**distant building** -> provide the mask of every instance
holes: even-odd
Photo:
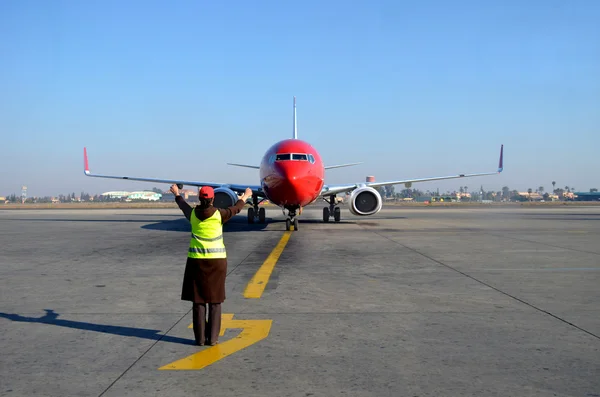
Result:
[[[126,198],[130,193],[131,192],[123,191],[109,191],[111,192],[106,192],[101,194],[101,196],[105,196],[109,198]]]
[[[575,200],[576,198],[576,194],[573,192],[563,192],[562,196],[563,196],[564,199],[569,200]]]
[[[198,196],[198,190],[196,189],[181,189],[180,192],[181,196],[182,194],[185,200],[189,199],[190,196]]]
[[[111,191],[100,194],[103,196],[113,199],[125,199],[129,201],[132,200],[136,200],[159,201],[163,195],[161,193],[157,193],[152,191],[139,191],[135,192],[119,191]]]
[[[431,202],[454,202],[456,201],[456,197],[453,198],[452,196],[432,196],[430,199]]]
[[[526,198],[533,201],[539,201],[543,200],[543,196],[538,193],[534,192],[531,193],[531,194],[527,192],[518,192],[518,195],[522,197]]]
[[[127,199],[130,200],[141,200],[154,201],[158,201],[161,199],[162,195],[161,193],[157,193],[152,191],[141,191],[137,192],[133,192],[128,195],[127,194]]]
[[[464,200],[468,201],[471,200],[471,193],[465,192],[462,193],[458,192],[459,193],[455,193],[456,200],[460,201],[464,201]]]
[[[429,203],[432,201],[432,197],[434,196],[418,196],[420,197],[415,197],[414,200],[415,202],[424,203]]]
[[[575,195],[574,200],[577,201],[600,201],[600,192],[576,192]]]

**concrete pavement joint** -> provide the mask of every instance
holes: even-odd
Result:
[[[521,242],[525,242],[547,246],[549,247],[578,252],[596,255],[600,255],[600,253],[592,251],[581,250],[573,248],[564,247],[560,246],[532,240],[524,239],[520,239],[500,234],[488,233],[484,232],[480,234],[483,234],[508,239]]]
[[[247,260],[250,255],[254,253],[254,251],[252,251],[238,263],[232,270],[227,273],[227,277],[228,276],[234,272],[239,266]]]
[[[114,250],[119,250],[122,246],[116,245],[108,247],[102,248],[97,248],[93,249],[87,253],[80,256],[81,259],[84,259],[94,255],[98,255],[101,259],[104,255],[103,252]],[[47,261],[31,267],[22,267],[18,269],[12,270],[10,271],[19,272],[25,272],[33,270],[40,269],[40,266],[46,266],[65,262],[65,259],[59,259]],[[147,240],[156,240],[160,241],[160,237],[152,237]]]
[[[436,263],[456,272],[496,291],[508,297],[524,304],[538,311],[546,314],[587,334],[595,338],[600,340],[600,336],[595,334],[580,327],[554,314],[540,308],[532,304],[506,292],[455,268],[431,257],[413,248],[407,246],[401,243],[379,233],[373,230],[369,230],[379,236],[418,254]]]
[[[289,315],[303,315],[318,316],[341,315],[347,315],[364,316],[364,314],[348,310],[350,311],[324,312],[303,312],[299,311],[289,312],[251,312],[247,311],[239,312],[245,315],[260,316]],[[483,311],[429,311],[425,310],[423,311],[369,311],[368,315],[380,315],[391,314],[398,315],[427,314],[489,314],[491,310]],[[503,308],[496,308],[504,312],[519,312],[519,310],[509,309]],[[593,310],[592,312],[600,311],[600,310]]]
[[[188,303],[173,294],[180,287],[184,262],[180,255],[188,237],[184,218],[171,224],[172,210],[120,211],[105,216],[115,222],[88,223],[84,220],[103,217],[99,212],[75,211],[50,217],[80,222],[1,222],[11,216],[0,212],[0,235],[5,249],[0,251],[0,288],[3,298],[0,316],[3,376],[1,394],[46,396],[71,395],[114,396],[147,395],[192,396],[200,386],[206,395],[237,394],[261,397],[302,396],[306,394],[341,395],[522,395],[524,390],[534,394],[585,395],[600,391],[598,340],[497,290],[504,290],[600,336],[599,271],[580,269],[598,267],[596,255],[492,236],[498,234],[600,253],[597,245],[600,223],[578,221],[587,212],[555,209],[543,220],[529,220],[531,211],[484,209],[388,208],[372,218],[353,217],[342,207],[344,222],[323,224],[321,207],[304,211],[301,231],[286,248],[269,283],[269,293],[252,303],[243,298],[242,290],[283,232],[283,218],[276,218],[268,225],[248,225],[245,215],[235,216],[228,233],[227,312],[240,319],[273,320],[269,337],[197,372],[172,373],[156,370],[167,362],[203,350],[217,353],[233,339],[246,339],[243,329],[226,329],[222,344],[198,350],[193,346]],[[403,243],[457,268],[453,270],[396,243]],[[39,219],[41,211],[24,211],[20,219]],[[457,269],[498,287],[494,289],[460,273]],[[40,249],[31,251],[30,240],[41,241]],[[395,244],[364,228],[396,240]],[[93,248],[108,249],[88,256]],[[600,206],[588,215],[600,216]],[[149,224],[127,222],[139,218]],[[163,335],[182,316],[183,320]],[[34,265],[33,271],[19,271]]]
[[[553,248],[565,250],[596,255],[600,255],[600,253],[592,251],[582,250],[560,246],[542,242],[526,239],[521,239],[509,236],[502,234],[498,234],[487,232],[482,229],[477,229],[470,227],[465,227],[463,231],[476,234],[482,235],[486,235],[496,237],[503,238],[515,241],[532,243],[533,244],[538,244]],[[432,223],[433,221],[425,219],[420,221]],[[454,227],[452,225],[443,224],[448,227]],[[440,225],[439,221],[436,221],[436,225]],[[451,233],[455,234],[456,230]]]
[[[154,347],[179,323],[187,316],[188,316],[192,309],[190,309],[179,319],[157,340],[139,357],[118,377],[97,397],[101,397],[132,368]],[[226,274],[228,275],[234,272],[254,251],[252,251],[241,261],[230,271]]]
[[[573,267],[575,268],[522,268],[518,269],[504,268],[494,268],[482,270],[478,272],[501,272],[505,271],[510,272],[517,272],[515,271],[524,272],[553,272],[551,271],[560,272],[585,271],[600,271],[600,267],[595,267],[579,268]]]
[[[179,323],[193,310],[190,309],[178,320],[157,340],[139,357],[120,375],[97,397],[101,397],[111,388],[136,364],[155,346]]]

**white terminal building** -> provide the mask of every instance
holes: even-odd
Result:
[[[117,199],[136,200],[158,201],[162,198],[162,194],[151,191],[139,191],[135,192],[119,191],[111,191],[100,194],[104,196]]]

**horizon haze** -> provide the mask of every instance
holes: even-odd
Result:
[[[292,97],[297,96],[298,137],[312,144],[320,153],[326,165],[358,162],[362,165],[326,171],[326,184],[363,182],[368,174],[380,181],[496,170],[500,147],[504,143],[504,171],[501,175],[413,184],[418,190],[457,190],[461,187],[499,191],[505,185],[520,191],[543,188],[574,186],[578,192],[600,187],[600,111],[600,3],[589,0],[574,3],[535,0],[524,3],[514,0],[490,4],[471,1],[406,3],[393,1],[321,2],[284,3],[272,1],[221,3],[182,1],[174,4],[155,1],[107,2],[38,1],[0,2],[0,45],[3,61],[0,65],[0,158],[4,161],[0,179],[0,195],[20,194],[22,184],[28,186],[28,196],[49,196],[84,191],[91,194],[114,190],[169,189],[164,185],[85,177],[83,173],[83,146],[87,147],[92,173],[247,184],[258,184],[258,171],[230,166],[226,162],[259,164],[264,152],[275,142],[292,136]]]

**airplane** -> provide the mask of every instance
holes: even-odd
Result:
[[[264,155],[259,166],[254,165],[227,163],[229,165],[250,168],[259,170],[260,185],[235,184],[136,177],[92,174],[89,169],[87,150],[84,146],[84,172],[86,176],[158,183],[177,184],[180,189],[185,185],[192,186],[210,186],[215,189],[214,206],[224,208],[234,205],[238,198],[237,194],[245,191],[249,186],[253,193],[251,206],[246,214],[249,225],[255,222],[266,223],[266,210],[258,205],[266,200],[282,208],[283,212],[287,211],[286,230],[298,231],[298,215],[302,213],[303,208],[321,198],[329,205],[323,208],[323,222],[329,222],[332,217],[335,222],[341,221],[341,211],[337,194],[350,194],[348,204],[351,214],[359,216],[367,216],[375,214],[381,210],[383,202],[380,193],[374,188],[390,185],[402,184],[409,189],[413,183],[500,174],[503,170],[503,145],[501,145],[498,170],[492,172],[478,173],[377,182],[365,182],[342,185],[325,185],[325,170],[353,166],[361,163],[354,163],[325,166],[321,157],[316,149],[306,141],[298,139],[296,111],[296,97],[293,99],[293,137],[279,141],[271,146]]]

